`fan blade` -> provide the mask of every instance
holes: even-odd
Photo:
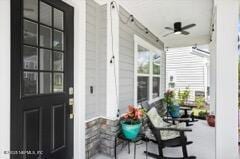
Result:
[[[181,30],[183,31],[180,32],[184,35],[186,35],[191,34],[189,32]]]
[[[165,37],[169,35],[174,33],[175,32],[171,32],[162,36]]]
[[[182,30],[185,30],[193,27],[197,25],[195,24],[192,24],[182,27]]]
[[[170,30],[172,30],[173,32],[174,29],[170,27],[165,27],[165,29]]]

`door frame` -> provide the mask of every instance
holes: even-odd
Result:
[[[10,52],[11,55],[10,60],[10,70],[11,74],[10,89],[11,93],[10,94],[10,142],[10,151],[13,150],[22,150],[21,144],[21,139],[18,138],[18,133],[20,133],[14,130],[21,130],[18,128],[22,125],[18,123],[19,113],[20,108],[18,107],[17,106],[22,97],[21,96],[21,87],[19,83],[23,83],[21,81],[21,68],[15,66],[20,66],[22,65],[22,61],[18,59],[22,59],[22,54],[17,54],[22,46],[22,41],[23,41],[21,33],[18,29],[23,30],[22,11],[23,13],[22,6],[22,2],[21,0],[15,1],[16,0],[11,0],[10,5],[10,15],[11,13],[10,20],[11,23],[10,26],[11,33],[10,38],[11,36],[10,45],[11,43]],[[68,40],[67,43],[72,43],[72,46],[67,48],[73,53],[71,55],[70,53],[68,58],[74,60],[74,25],[74,7],[67,3],[66,4],[70,5],[65,8],[70,11],[68,13],[72,14],[73,16],[70,16],[69,22],[72,23],[73,30],[69,28],[70,37],[72,34],[72,38],[67,37]],[[70,127],[71,131],[70,131],[73,136],[70,136],[68,140],[72,142],[72,147],[70,144],[70,149],[72,149],[72,153],[74,153],[74,124],[74,120],[72,120],[71,124],[67,126]],[[73,83],[74,79],[74,65],[69,66],[71,72],[68,72],[66,75],[68,80],[72,81]],[[50,3],[55,3],[53,2],[59,3],[58,0],[54,0]],[[12,157],[9,152],[8,154],[5,154],[10,158]],[[74,84],[70,82],[70,88]],[[67,91],[66,86],[64,86],[65,88],[66,93]],[[65,38],[64,42],[66,40],[66,36]],[[65,3],[63,0],[62,3]],[[68,28],[68,26],[64,27]],[[16,82],[16,80],[18,81],[20,82]],[[74,61],[72,61],[73,63],[74,64]],[[20,16],[15,16],[18,15]],[[65,77],[64,80],[65,82]]]
[[[62,0],[65,2],[69,4],[74,7],[74,29],[75,27],[74,36],[74,97],[75,95],[74,104],[74,159],[84,159],[85,157],[85,124],[86,116],[85,118],[86,104],[86,86],[85,88],[86,82],[86,59],[85,61],[86,55],[86,0]]]

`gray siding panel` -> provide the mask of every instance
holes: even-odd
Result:
[[[92,0],[87,0],[87,12],[86,25],[87,29],[86,36],[86,120],[93,118],[97,116],[106,116],[106,73],[107,59],[106,55],[107,41],[107,10],[106,6],[100,6]],[[119,25],[119,104],[120,114],[126,111],[129,104],[134,104],[134,35],[138,36],[160,49],[164,47],[162,42],[156,42],[156,39],[144,33],[135,26],[131,24],[126,25],[120,22]],[[161,73],[165,76],[165,54],[162,58],[163,62],[163,66],[161,68]],[[129,15],[124,9],[120,8],[120,12],[124,15]],[[90,93],[90,86],[93,86],[94,90],[93,94]],[[165,90],[165,84],[162,84],[162,89]],[[165,78],[162,78],[161,81],[165,82]]]
[[[106,6],[101,6],[96,3],[92,0],[87,0],[86,15],[86,72],[86,120],[93,118],[97,116],[104,116],[106,111],[106,65],[105,67],[106,61],[106,54],[105,56],[106,48]],[[93,86],[93,94],[90,93],[90,86]]]
[[[119,22],[119,74],[119,109],[121,114],[127,111],[127,108],[129,104],[134,104],[134,35],[136,35],[140,37],[150,43],[157,48],[161,49],[165,46],[161,42],[157,43],[155,39],[144,33],[143,32],[143,31],[138,29],[135,25],[131,24],[123,24],[120,20]],[[121,17],[128,16],[129,14],[128,12],[121,7],[120,8],[120,13]],[[165,69],[163,65],[161,69],[165,75]],[[165,89],[165,84],[161,87]],[[165,78],[161,80],[165,81]],[[164,56],[163,59],[165,59]]]
[[[97,30],[97,100],[96,107],[100,108],[98,110],[99,115],[104,116],[106,115],[106,78],[107,74],[106,72],[107,56],[106,52],[107,48],[106,41],[107,43],[107,18],[106,20],[107,14],[107,9],[105,4],[104,6],[102,6],[98,7],[97,12],[98,17],[97,20],[97,25],[98,23]]]

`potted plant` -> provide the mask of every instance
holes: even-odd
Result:
[[[204,97],[199,96],[201,97],[196,97],[195,102],[196,108],[194,108],[192,109],[193,113],[193,115],[199,119],[207,120],[206,119],[206,118],[208,114],[208,112],[206,108],[205,107],[205,101]]]
[[[209,126],[214,127],[215,127],[215,115],[208,115],[206,118],[207,121]]]
[[[141,120],[143,117],[144,113],[143,109],[132,106],[134,105],[129,105],[128,107],[128,111],[124,116],[122,120],[120,121],[121,125],[121,129],[124,136],[128,139],[133,139],[137,137],[141,129],[142,124]]]
[[[175,98],[175,94],[173,90],[167,90],[164,94],[164,101],[167,105],[168,113],[172,116],[170,117],[177,118],[180,116],[179,110],[180,112],[180,106],[179,108],[178,104],[176,104]]]
[[[183,105],[188,101],[190,93],[189,87],[186,87],[186,89],[182,91],[179,89],[178,94],[178,103],[181,105]]]

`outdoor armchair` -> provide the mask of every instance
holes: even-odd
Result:
[[[156,108],[152,107],[147,113],[148,120],[148,125],[155,139],[150,139],[148,140],[152,141],[158,145],[158,148],[159,154],[156,154],[149,152],[144,151],[151,157],[161,159],[194,159],[197,157],[193,156],[188,156],[187,148],[186,146],[193,143],[194,142],[187,141],[187,136],[186,138],[185,132],[191,132],[192,130],[183,126],[183,124],[175,124],[177,125],[170,124],[164,121],[158,113]],[[167,147],[182,147],[183,157],[173,158],[175,157],[165,157],[163,154],[163,149]]]

